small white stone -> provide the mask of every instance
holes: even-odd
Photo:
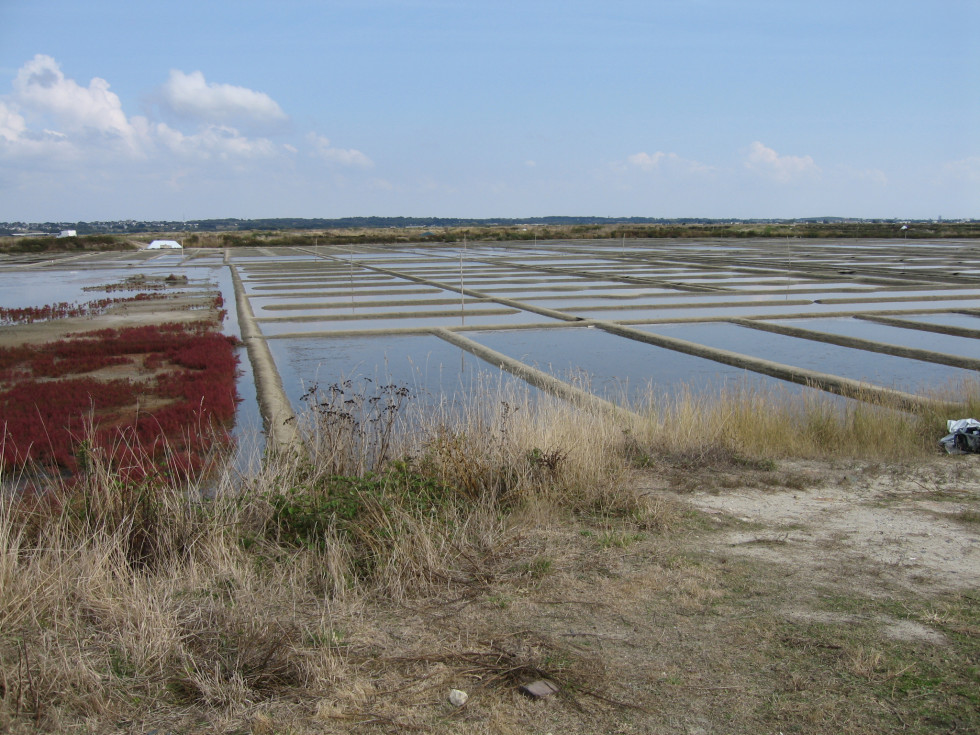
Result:
[[[451,704],[457,707],[463,706],[468,701],[468,694],[464,691],[456,689],[451,689],[449,695],[449,700]]]

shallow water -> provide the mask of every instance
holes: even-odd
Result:
[[[428,403],[439,403],[454,398],[461,399],[486,386],[522,385],[522,381],[501,371],[438,337],[427,335],[387,336],[383,340],[357,337],[270,340],[268,344],[281,373],[283,387],[296,411],[301,411],[306,407],[301,397],[314,385],[325,387],[348,379],[362,384],[366,378],[377,384],[393,384],[409,388],[416,399]]]
[[[117,283],[128,277],[138,274],[141,270],[129,268],[110,268],[108,269],[20,271],[0,271],[0,306],[7,308],[37,307],[62,302],[84,302],[107,298],[123,298],[135,295],[138,291],[85,291],[85,288]],[[201,286],[193,282],[203,279],[212,283],[217,283],[216,272],[225,269],[221,266],[202,264],[198,266],[168,268],[165,274],[186,275],[191,282],[185,287],[192,290]],[[163,274],[151,273],[149,275],[158,276]]]
[[[236,386],[240,401],[236,412],[235,423],[232,430],[238,448],[235,465],[242,472],[248,471],[250,464],[260,457],[264,447],[264,437],[262,433],[262,421],[258,406],[254,375],[245,345],[243,345],[236,348],[235,353],[239,360],[238,367],[239,373]],[[241,334],[236,297],[230,271],[226,265],[211,271],[225,301],[226,318],[222,325],[222,333],[240,338]]]
[[[531,289],[524,287],[497,287],[476,289],[486,294],[521,300],[529,297],[538,300],[553,298],[558,299],[580,297],[590,299],[606,297],[675,295],[682,292],[675,288],[644,287],[633,284],[610,284],[599,281],[584,281],[579,284],[556,286],[547,286]]]
[[[713,319],[748,316],[793,315],[791,314],[828,311],[816,304],[786,304],[781,301],[769,302],[759,306],[757,302],[746,301],[745,305],[726,307],[718,307],[706,302],[703,306],[685,306],[681,304],[669,307],[642,307],[604,310],[592,309],[585,307],[564,310],[579,317],[613,321],[674,320],[692,318],[704,318]],[[705,303],[698,299],[696,303]]]
[[[975,376],[974,371],[940,365],[781,335],[727,323],[641,326],[642,331],[683,339],[719,349],[727,350],[792,366],[826,373],[887,387],[916,392],[932,388],[939,384],[969,379]]]
[[[642,309],[646,307],[653,309],[659,307],[681,307],[692,304],[703,305],[711,305],[721,303],[743,303],[748,306],[773,303],[780,303],[786,300],[782,294],[766,294],[752,295],[725,293],[686,292],[680,293],[675,291],[672,295],[652,296],[641,295],[628,298],[612,298],[608,300],[589,300],[580,305],[569,305],[564,308],[573,314],[599,312],[609,309],[610,313],[617,312],[624,307],[630,310]],[[540,305],[550,305],[562,301],[544,299],[533,302]],[[794,300],[811,300],[810,296],[794,296]]]
[[[459,314],[433,317],[391,318],[372,318],[341,320],[319,319],[315,321],[293,321],[259,322],[262,333],[268,335],[275,335],[308,332],[369,330],[385,329],[443,327],[537,323],[557,321],[536,313],[514,310],[508,314],[490,315],[467,314],[462,319]],[[380,335],[379,340],[386,339]]]
[[[796,291],[804,290],[821,291],[828,293],[839,293],[875,291],[881,287],[873,285],[854,282],[829,282],[800,280],[796,279],[780,284],[776,287],[769,285],[764,286],[757,284],[742,283],[734,284],[726,283],[725,288],[737,291],[769,290]]]
[[[696,392],[713,392],[741,382],[767,387],[783,386],[792,391],[807,389],[738,368],[647,344],[590,328],[568,328],[551,330],[524,330],[509,332],[476,332],[465,335],[477,342],[610,400],[638,404],[650,394],[662,395],[681,385],[688,386]]]
[[[107,296],[105,293],[83,291],[86,286],[94,286],[120,280],[129,275],[133,275],[131,270],[121,270],[85,271],[55,271],[57,270],[0,272],[0,306],[7,308],[37,307],[60,302],[88,301]],[[127,292],[118,292],[114,295],[125,296]]]
[[[344,301],[350,303],[352,292],[349,286],[347,289],[304,291],[305,290],[249,293],[253,306],[261,306],[265,304],[284,303],[288,304],[292,301]],[[444,298],[458,297],[458,293],[435,288],[414,288],[405,287],[397,289],[373,290],[360,288],[353,291],[354,303],[362,303],[375,301]]]
[[[916,314],[903,316],[900,318],[912,321],[933,324],[980,330],[980,317],[966,314],[942,313],[940,314]]]
[[[900,346],[980,359],[980,340],[898,327],[852,318],[837,318],[831,319],[791,320],[776,322],[805,329],[875,341]]]
[[[714,307],[709,304],[703,307],[655,308],[631,308],[619,310],[591,310],[587,308],[566,309],[578,316],[616,321],[627,320],[681,319],[691,317],[724,318],[746,316],[759,316],[832,313],[837,312],[871,313],[950,309],[980,308],[980,299],[973,301],[948,301],[848,303],[814,303],[798,305],[791,304],[781,305],[778,299],[760,307],[756,302],[747,301],[745,306],[725,307]],[[795,300],[809,298],[804,295]]]

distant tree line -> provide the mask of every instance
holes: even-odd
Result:
[[[675,231],[689,233],[691,227],[728,228],[741,232],[743,228],[788,227],[841,227],[845,237],[864,237],[861,231],[890,232],[904,224],[945,232],[949,226],[978,225],[978,221],[959,222],[951,221],[851,219],[836,217],[822,217],[795,219],[749,219],[624,217],[620,218],[584,216],[547,216],[523,218],[357,217],[335,218],[282,218],[242,219],[232,218],[179,221],[106,221],[92,222],[0,223],[0,236],[26,232],[56,234],[62,230],[73,229],[80,235],[97,234],[135,234],[169,232],[293,232],[300,231],[449,229],[468,228],[572,227],[581,226],[604,227],[637,227],[638,232],[649,232],[648,226],[664,228],[658,232],[667,233]]]
[[[10,253],[69,252],[74,251],[82,252],[132,249],[134,246],[125,240],[109,234],[94,234],[75,237],[60,238],[56,236],[10,237],[0,239],[0,251]]]
[[[923,239],[958,238],[980,238],[980,222],[963,223],[929,222],[908,225],[892,222],[827,222],[752,223],[676,222],[661,224],[624,220],[618,222],[544,225],[527,222],[516,225],[486,225],[429,226],[410,228],[342,228],[311,231],[286,231],[267,229],[247,231],[202,232],[189,235],[184,240],[185,245],[203,247],[351,245],[360,244],[454,243],[464,241],[505,241],[673,238],[792,238],[825,239],[869,238],[892,239],[909,237]]]
[[[75,224],[80,236],[61,238],[51,235],[28,237],[0,237],[0,251],[14,253],[119,250],[145,246],[155,235],[180,239],[186,247],[260,247],[336,245],[400,245],[412,243],[454,243],[464,241],[505,241],[674,238],[704,239],[709,238],[906,239],[980,238],[980,221],[859,221],[836,218],[797,220],[730,221],[689,219],[677,220],[655,220],[648,218],[597,218],[553,217],[533,218],[516,223],[512,220],[485,220],[364,217],[335,220],[286,219],[262,220],[207,220],[208,226],[167,229],[162,227],[144,233],[132,228],[124,234],[108,233],[85,234],[81,223]],[[212,223],[226,223],[227,227],[210,229]]]

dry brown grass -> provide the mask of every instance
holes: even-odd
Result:
[[[495,393],[452,412],[410,412],[398,426],[322,412],[308,426],[311,448],[307,457],[282,455],[243,480],[227,469],[207,490],[163,484],[121,486],[109,468],[94,461],[83,484],[46,493],[4,493],[0,510],[0,730],[56,732],[330,732],[388,730],[518,732],[531,703],[512,699],[514,683],[543,676],[562,683],[570,713],[586,699],[610,712],[630,712],[614,691],[600,659],[575,637],[514,627],[493,617],[517,620],[533,596],[541,607],[602,605],[596,589],[615,580],[622,558],[685,522],[675,504],[639,494],[632,485],[630,465],[710,461],[766,468],[762,457],[847,453],[863,438],[879,437],[860,452],[926,451],[934,417],[902,418],[891,438],[881,438],[881,420],[900,421],[894,413],[806,404],[803,419],[790,403],[755,394],[729,394],[712,405],[688,395],[661,410],[650,424],[576,410],[556,401]],[[650,577],[636,593],[672,589],[678,606],[697,611],[716,602],[722,577],[706,567],[686,567],[682,576],[664,559],[658,573],[671,583]],[[477,694],[476,705],[454,711],[443,699],[448,686],[464,686]],[[847,665],[855,676],[880,676],[872,653],[852,656]]]
[[[669,397],[648,399],[641,412],[651,417],[642,437],[653,455],[696,458],[701,454],[708,462],[714,456],[727,453],[756,459],[801,458],[874,458],[882,460],[918,458],[936,455],[938,439],[946,433],[946,419],[971,416],[980,413],[980,384],[973,382],[940,387],[928,395],[933,404],[905,412],[879,403],[867,395],[847,399],[814,390],[799,392],[742,385],[731,386],[717,393],[699,393],[689,388],[680,390]],[[950,415],[950,404],[959,406],[955,416]]]
[[[310,459],[283,455],[240,484],[229,470],[209,492],[157,482],[123,485],[96,456],[82,482],[45,491],[4,494],[0,511],[0,660],[5,677],[0,683],[0,726],[18,729],[109,731],[126,723],[205,721],[216,730],[242,728],[264,703],[342,689],[363,679],[364,655],[350,656],[345,630],[357,630],[356,614],[364,605],[420,599],[439,591],[473,589],[515,573],[506,548],[530,517],[553,520],[572,509],[611,509],[627,495],[611,492],[617,483],[615,433],[603,436],[599,416],[570,422],[571,411],[555,403],[533,415],[527,405],[517,412],[503,403],[485,413],[470,412],[471,421],[449,424],[446,417],[411,417],[413,430],[398,432],[375,413],[339,415],[332,407],[312,420]],[[491,670],[499,657],[499,682],[511,682],[521,672],[544,671],[536,657],[492,648],[475,655],[449,645],[444,650],[413,653],[420,662]]]

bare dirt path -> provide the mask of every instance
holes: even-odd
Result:
[[[980,588],[980,523],[975,510],[980,496],[980,457],[960,456],[907,466],[885,466],[867,463],[784,463],[783,469],[796,475],[797,488],[747,488],[719,491],[710,489],[675,497],[714,517],[723,516],[741,523],[719,538],[718,552],[744,555],[772,563],[790,565],[813,582],[834,580],[844,571],[858,583],[873,586],[873,580],[884,578],[910,589],[940,591]]]

